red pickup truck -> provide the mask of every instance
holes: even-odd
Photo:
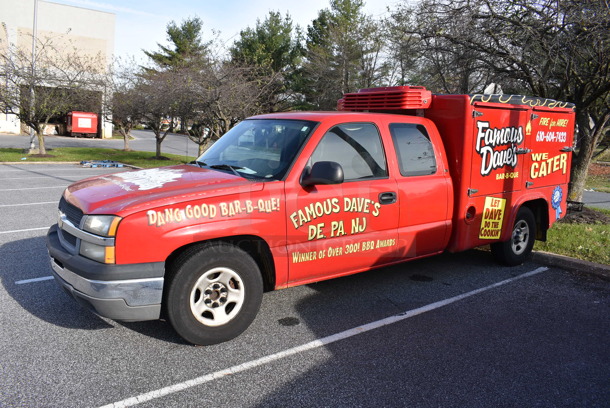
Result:
[[[263,292],[333,278],[448,251],[453,252],[490,244],[493,255],[506,265],[521,264],[531,251],[535,239],[545,239],[548,228],[565,214],[574,127],[573,105],[540,98],[505,95],[433,95],[422,87],[371,88],[343,97],[336,112],[293,112],[256,116],[239,123],[192,164],[119,173],[86,179],[68,186],[59,204],[59,222],[48,232],[47,243],[55,278],[73,297],[99,315],[117,320],[134,321],[167,318],[183,339],[196,344],[213,344],[234,338],[249,326],[259,309]]]

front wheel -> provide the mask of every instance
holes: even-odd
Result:
[[[230,340],[245,331],[254,319],[260,307],[263,290],[262,276],[256,262],[244,251],[232,245],[219,243],[188,251],[177,259],[171,276],[165,301],[168,319],[179,335],[189,342],[199,345],[211,345]]]
[[[519,265],[523,263],[532,251],[534,244],[536,233],[536,227],[534,215],[530,209],[526,207],[521,207],[518,212],[513,229],[510,240],[491,244],[491,250],[494,257],[498,262],[511,266]]]

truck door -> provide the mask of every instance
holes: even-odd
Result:
[[[444,250],[448,241],[453,197],[450,178],[441,152],[438,147],[442,145],[437,132],[430,131],[423,123],[390,123],[389,128],[396,152],[400,175],[396,178],[399,191],[400,211],[398,234],[402,257],[408,258],[423,256],[440,252]]]
[[[396,182],[389,178],[386,159],[378,128],[372,123],[344,123],[332,127],[324,134],[307,163],[309,169],[317,162],[328,161],[340,163],[344,173],[344,182],[340,184],[303,187],[297,183],[286,187],[288,223],[287,232],[287,246],[289,261],[289,284],[312,281],[367,269],[396,260],[397,228],[399,210]]]
[[[528,120],[529,112],[526,108],[491,107],[475,104],[475,116],[473,133],[474,141],[474,147],[472,153],[472,165],[469,196],[488,196],[499,193],[517,191],[525,187],[526,176],[523,172],[524,155],[527,151],[525,147],[525,137]]]
[[[557,186],[567,183],[569,180],[574,123],[574,114],[572,110],[564,109],[555,109],[535,108],[532,117],[532,131],[527,140],[527,146],[530,151],[527,155],[525,175],[529,189],[546,186]]]

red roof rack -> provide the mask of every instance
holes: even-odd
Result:
[[[430,106],[432,95],[425,87],[419,86],[398,86],[396,87],[385,87],[361,89],[356,93],[351,93],[345,94],[343,98],[338,101],[337,109],[344,111],[377,111],[400,110],[424,109]]]

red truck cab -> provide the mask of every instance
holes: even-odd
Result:
[[[344,96],[340,112],[292,112],[257,116],[240,122],[191,165],[118,173],[79,181],[66,189],[59,206],[60,219],[46,237],[55,279],[80,302],[101,315],[118,320],[148,320],[166,316],[180,335],[194,344],[213,344],[231,339],[246,329],[257,313],[264,290],[278,289],[332,278],[449,251],[459,251],[490,243],[497,260],[512,265],[523,262],[533,247],[534,238],[544,239],[546,230],[565,213],[574,116],[570,105],[535,98],[452,95],[432,95],[421,87],[371,89]]]

